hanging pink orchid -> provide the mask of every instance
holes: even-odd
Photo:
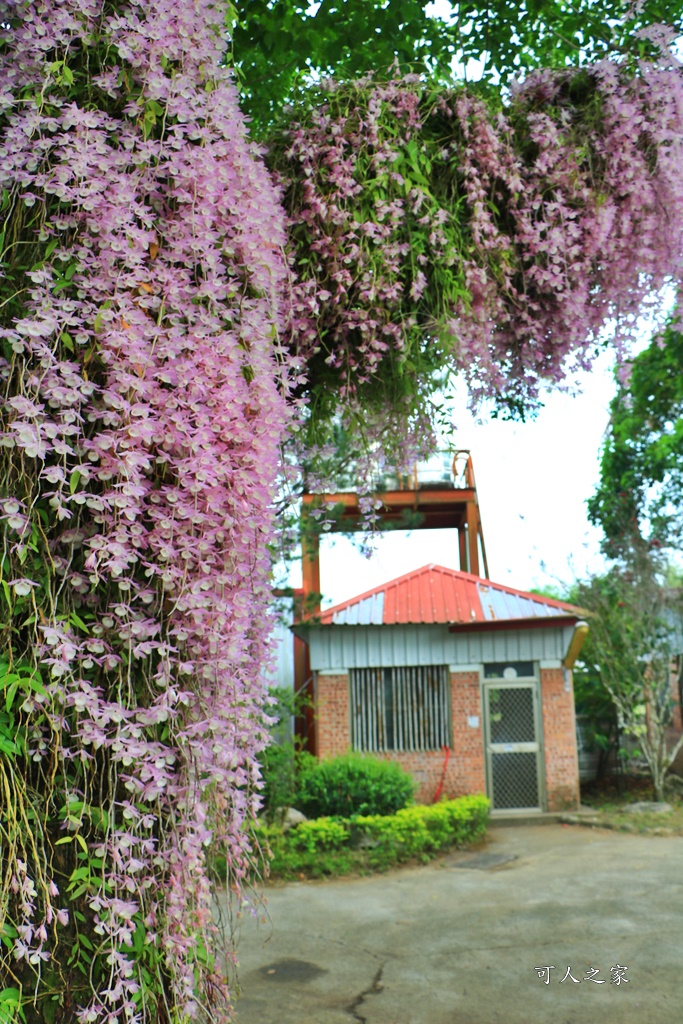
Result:
[[[335,381],[366,421],[369,407],[381,410],[399,393],[417,410],[425,401],[415,382],[448,369],[466,376],[474,399],[490,396],[506,403],[534,404],[541,387],[560,381],[571,366],[589,367],[604,325],[613,324],[618,348],[630,335],[644,304],[659,305],[662,285],[680,280],[683,245],[683,77],[680,63],[665,50],[659,60],[620,65],[609,60],[583,70],[533,72],[498,113],[468,89],[438,90],[415,77],[326,84],[273,135],[268,158],[285,190],[291,248],[297,273],[290,330],[291,345],[307,359],[312,393]]]
[[[238,887],[251,862],[247,826],[254,816],[257,755],[264,742],[261,672],[267,653],[272,503],[280,438],[288,422],[287,383],[277,337],[285,278],[283,221],[275,190],[246,132],[229,72],[221,68],[225,6],[202,0],[104,5],[97,0],[48,0],[1,10],[12,29],[0,59],[0,189],[6,189],[4,212],[31,250],[29,266],[8,262],[25,273],[20,315],[4,320],[4,474],[14,487],[3,508],[14,571],[10,585],[16,623],[41,610],[12,641],[33,681],[17,712],[31,724],[26,741],[37,778],[58,779],[48,798],[47,819],[80,822],[61,834],[73,855],[64,879],[37,861],[25,835],[16,833],[22,868],[7,919],[18,935],[8,971],[26,963],[28,1000],[41,964],[54,956],[68,974],[62,941],[79,946],[66,905],[75,891],[85,915],[78,929],[90,944],[95,992],[68,982],[79,1022],[161,1020],[156,1002],[163,997],[181,1018],[203,1004],[224,1020],[229,999],[219,964],[211,959],[216,940],[207,850],[225,851],[231,882]],[[69,883],[69,872],[88,862],[99,866],[84,889]]]

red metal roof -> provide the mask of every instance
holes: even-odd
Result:
[[[583,614],[575,606],[546,597],[518,590],[463,572],[431,564],[401,576],[322,612],[318,620],[323,625],[436,624],[479,625],[535,619],[578,618]]]

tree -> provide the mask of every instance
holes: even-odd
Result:
[[[673,321],[632,361],[626,381],[620,384],[610,407],[610,421],[602,452],[600,482],[588,506],[590,519],[603,529],[607,553],[617,554],[635,529],[653,545],[668,547],[679,542],[683,525],[683,334],[678,330],[677,321]]]
[[[629,0],[531,0],[492,5],[469,1],[441,5],[440,14],[428,13],[429,0],[326,0],[313,4],[299,0],[236,0],[232,25],[233,57],[240,81],[243,107],[253,119],[257,132],[262,132],[310,82],[330,73],[348,81],[374,71],[384,75],[396,59],[402,70],[427,74],[432,81],[451,83],[454,58],[464,66],[471,59],[483,61],[483,79],[497,95],[499,79],[504,83],[537,67],[558,68],[590,63],[616,53],[646,54],[648,45],[637,33],[644,27],[663,23],[679,30],[683,25],[683,10],[680,0],[644,0],[636,5]]]
[[[680,655],[680,642],[683,607],[680,590],[667,588],[662,564],[639,540],[632,546],[630,560],[617,563],[605,574],[579,584],[573,593],[573,598],[590,611],[590,652],[601,681],[615,708],[619,730],[622,734],[633,737],[648,766],[656,800],[663,800],[666,776],[683,742],[683,735],[669,748],[667,744],[667,732],[672,723],[673,701],[671,689],[671,673],[675,658]]]

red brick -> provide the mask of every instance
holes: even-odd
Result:
[[[571,685],[565,690],[563,669],[541,669],[541,695],[547,803],[547,810],[552,811],[575,809],[579,806],[579,785],[574,700]]]

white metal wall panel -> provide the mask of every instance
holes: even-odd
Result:
[[[309,634],[311,665],[312,670],[450,664],[470,665],[491,662],[564,659],[574,630],[571,626],[540,628],[521,630],[477,631],[470,633],[449,633],[446,626],[436,625],[385,626],[332,626],[310,627]]]

